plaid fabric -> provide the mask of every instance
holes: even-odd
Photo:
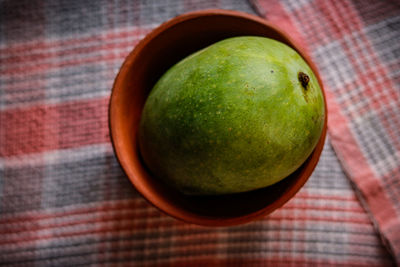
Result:
[[[124,58],[144,35],[160,23],[178,14],[198,9],[211,8],[235,9],[251,13],[255,12],[247,2],[235,0],[135,1],[118,0],[74,1],[6,0],[0,2],[0,265],[15,266],[63,266],[115,264],[146,266],[160,265],[183,266],[215,265],[222,266],[248,265],[297,266],[315,265],[389,266],[395,263],[380,240],[379,231],[388,240],[393,253],[398,253],[396,242],[399,209],[395,200],[399,193],[399,89],[399,8],[394,2],[367,4],[346,2],[340,6],[334,2],[319,1],[252,2],[260,11],[269,10],[272,19],[285,18],[279,22],[284,26],[294,26],[303,37],[321,71],[330,94],[330,134],[317,168],[304,188],[283,207],[264,219],[240,226],[215,229],[186,224],[162,214],[138,195],[118,165],[111,149],[107,124],[108,99],[114,78]],[[369,213],[364,210],[356,196],[356,192],[360,193]],[[388,206],[378,206],[382,193]],[[351,182],[357,185],[358,191],[353,190]],[[352,179],[347,179],[342,166]]]
[[[400,1],[378,1],[365,3],[361,1],[305,1],[300,4],[293,0],[279,2],[273,1],[254,0],[253,2],[261,14],[277,22],[284,20],[284,27],[295,34],[310,51],[321,72],[328,91],[329,121],[328,126],[332,145],[345,171],[351,180],[359,198],[381,236],[384,243],[400,266],[400,115]]]

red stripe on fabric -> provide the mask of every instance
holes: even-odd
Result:
[[[399,8],[398,1],[370,1],[366,4],[365,2],[361,1],[354,1],[355,7],[353,8],[357,11],[359,15],[367,25],[371,25],[380,23],[381,21],[389,18],[393,16],[394,17],[398,16],[399,12]]]
[[[17,231],[13,235],[10,229],[5,228],[2,232],[6,232],[12,234],[9,236],[4,236],[0,243],[2,245],[18,242],[30,242],[36,240],[43,240],[92,234],[107,233],[125,231],[135,229],[136,231],[143,230],[157,229],[161,227],[177,227],[182,230],[189,225],[177,220],[170,219],[165,221],[159,220],[155,220],[149,221],[148,219],[140,220],[135,220],[135,218],[161,218],[163,215],[157,210],[153,208],[144,209],[139,211],[135,210],[134,207],[126,209],[116,207],[115,208],[121,212],[113,214],[104,214],[100,217],[71,223],[64,223],[57,224],[51,227],[47,226],[38,226],[41,224],[35,224],[35,220],[33,217],[29,223],[29,229],[26,235],[22,232]],[[341,216],[337,218],[330,216],[321,216],[321,214],[307,214],[296,215],[288,214],[284,208],[264,219],[269,220],[281,221],[286,220],[292,220],[302,222],[319,222],[342,223],[349,223],[366,225],[370,225],[368,218],[355,218],[352,216]],[[44,234],[40,234],[37,230],[48,230],[52,228],[60,229],[62,227],[72,226],[85,223],[89,225],[94,225],[99,227],[91,227],[91,230],[80,230],[72,229],[64,233],[58,233],[56,237],[53,236],[52,231],[48,231]],[[37,234],[32,238],[29,233],[33,231]],[[31,225],[36,225],[36,229]],[[113,226],[112,222],[115,222]]]
[[[193,252],[199,252],[205,256],[211,254],[218,255],[218,244],[219,246],[218,237],[218,232],[213,231],[207,235],[207,239],[200,238],[197,236],[194,238],[192,236],[178,235],[173,239],[174,248],[173,253],[176,255],[189,255]],[[191,246],[185,241],[190,240],[190,239],[196,239],[196,244]],[[200,256],[196,256],[196,258],[198,257]]]
[[[52,211],[43,211],[31,212],[31,211],[18,214],[14,214],[9,216],[3,215],[0,219],[0,228],[2,224],[14,224],[24,222],[28,222],[31,220],[42,220],[54,218],[60,218],[75,215],[85,214],[91,212],[112,210],[128,208],[134,205],[133,208],[139,208],[150,207],[148,203],[141,198],[136,199],[124,200],[120,200],[116,202],[109,202],[97,203],[96,206],[90,207],[92,206],[86,207],[72,208],[68,211],[62,210],[62,212]],[[298,198],[300,199],[323,200],[328,200],[353,202],[358,200],[352,195],[351,197],[345,196],[336,196],[323,195],[312,193],[307,193],[303,190],[296,195],[294,200]]]
[[[27,110],[0,111],[0,120],[2,124],[0,134],[0,157],[4,157],[12,155],[17,155],[35,152],[40,152],[44,150],[46,137],[45,126],[45,111],[41,108],[34,108]]]
[[[160,220],[156,221],[136,221],[133,219],[140,217],[144,218],[155,217],[159,217],[160,213],[154,209],[153,211],[137,212],[122,214],[116,214],[113,220],[105,222],[101,220],[98,222],[90,222],[91,230],[74,230],[64,233],[59,233],[55,236],[52,231],[42,234],[36,231],[33,232],[27,232],[27,235],[22,235],[16,234],[11,236],[7,239],[3,238],[0,242],[0,246],[3,245],[18,243],[21,245],[26,242],[40,241],[47,240],[74,237],[84,235],[99,235],[101,234],[108,235],[114,232],[129,231],[136,230],[134,231],[155,230],[161,228],[176,227],[180,230],[184,230],[188,227],[185,223],[172,219],[165,221]],[[287,220],[294,221],[334,223],[342,224],[345,223],[349,223],[361,225],[371,225],[368,219],[364,220],[351,218],[334,218],[332,217],[324,218],[300,216],[289,216],[291,215],[281,216],[276,215],[268,217],[268,220],[273,220],[280,221]],[[112,222],[117,222],[113,226]]]
[[[359,31],[362,29],[362,25],[357,18],[358,14],[352,10],[350,1],[344,1],[339,3],[336,1],[317,0],[313,2],[317,10],[322,13],[322,17],[327,18],[327,26],[329,26],[331,30],[330,33],[334,35],[334,39],[342,39],[346,35],[351,33],[355,31]]]
[[[57,95],[58,86],[61,86],[60,90],[60,94],[70,91],[74,91],[78,88],[82,88],[82,84],[78,82],[83,79],[87,86],[92,89],[94,85],[99,82],[104,84],[98,91],[104,91],[104,87],[111,88],[111,85],[113,77],[108,80],[104,78],[115,74],[109,69],[105,68],[95,72],[96,77],[102,77],[101,81],[92,77],[89,78],[90,73],[80,72],[78,71],[70,75],[70,82],[73,78],[76,83],[65,85],[60,82],[62,79],[56,71],[56,74],[51,71],[47,70],[47,73],[42,75],[37,76],[32,73],[18,79],[11,78],[4,81],[5,89],[5,93],[2,97],[8,102],[11,106],[20,106],[26,104],[20,99],[44,99],[50,95],[53,94]],[[40,82],[44,79],[46,79],[46,85]],[[76,97],[79,97],[79,93],[75,93]],[[92,66],[96,66],[95,62]],[[35,91],[31,89],[35,87]],[[11,109],[12,107],[7,107]]]
[[[135,217],[139,212],[143,217],[146,212],[152,213],[148,215],[161,214],[160,212],[155,212],[152,207],[141,201],[133,201],[128,203],[122,203],[113,207],[105,208],[104,206],[101,210],[102,213],[101,218],[78,219],[74,219],[68,222],[60,221],[62,222],[53,221],[46,223],[42,221],[45,219],[32,216],[28,220],[13,222],[14,225],[4,225],[0,227],[0,234],[20,233],[63,227],[72,226],[82,224],[96,223],[100,222],[111,221],[114,219],[113,214],[103,214],[103,212],[111,212],[124,211],[124,215]],[[351,216],[351,213],[359,213],[363,214],[362,210],[351,208],[346,208],[328,207],[330,206],[323,207],[312,205],[284,205],[282,212],[289,210],[293,211],[298,210],[298,211],[305,210],[309,212],[314,211],[326,211],[343,212],[347,214],[346,216]],[[80,211],[76,213],[68,215],[69,216],[63,214],[63,217],[74,216],[81,214],[98,213],[101,211],[97,210],[91,210],[89,209],[85,211]],[[309,215],[306,211],[302,216],[308,216],[312,221],[315,215]],[[277,211],[277,215],[270,215],[273,217],[277,216],[283,217],[287,216]],[[61,217],[55,216],[44,218],[46,219],[61,219]],[[368,218],[365,217],[365,221],[368,222]],[[357,221],[362,221],[359,217]],[[39,222],[43,222],[36,224],[33,222]]]
[[[5,126],[0,133],[0,156],[5,157],[33,153],[37,153],[50,150],[70,148],[93,144],[104,143],[109,142],[109,136],[107,122],[108,98],[81,101],[67,102],[56,105],[44,105],[25,108],[19,108],[0,111],[0,120]]]
[[[211,236],[207,236],[196,240],[198,243],[195,248],[182,246],[176,248],[175,239],[172,240],[170,247],[158,249],[159,244],[150,242],[143,244],[133,240],[124,240],[120,242],[102,242],[98,244],[98,246],[105,249],[99,250],[100,254],[97,255],[97,261],[108,266],[109,266],[108,262],[119,262],[120,265],[125,259],[129,260],[130,264],[138,262],[144,266],[148,266],[152,263],[157,263],[157,265],[163,262],[168,262],[171,260],[163,260],[161,256],[167,255],[171,258],[189,258],[202,259],[210,257],[216,259],[218,256],[218,250],[215,249],[213,244],[217,241]],[[141,251],[145,246],[147,252],[148,251],[155,248],[157,250],[152,253],[141,253]],[[194,256],[187,256],[194,252],[196,252]],[[148,256],[154,254],[158,256]],[[168,249],[170,251],[163,252]],[[140,256],[140,260],[136,259]]]
[[[106,51],[113,54],[113,49],[126,49],[127,51],[131,49],[138,43],[139,39],[138,39],[134,41],[120,41],[116,43],[107,43],[99,41],[99,42],[89,46],[87,45],[78,47],[70,48],[66,47],[59,51],[54,52],[50,49],[49,49],[42,53],[38,54],[29,54],[21,56],[15,55],[9,58],[1,60],[3,65],[6,66],[0,73],[4,75],[11,74],[19,72],[34,72],[38,68],[42,66],[59,66],[58,63],[47,62],[50,60],[58,59],[64,57],[70,56],[72,55],[76,57],[85,55],[96,52],[101,52]]]
[[[201,246],[203,251],[208,254],[206,250],[208,244],[218,241],[219,247],[217,251],[224,251],[228,248],[240,251],[242,255],[247,254],[256,254],[251,251],[244,251],[237,248],[240,247],[246,247],[244,240],[251,240],[252,245],[258,246],[267,241],[268,245],[293,244],[298,252],[307,251],[310,244],[317,243],[321,244],[331,243],[333,236],[328,236],[324,239],[315,238],[308,235],[306,239],[299,238],[300,234],[313,233],[306,230],[273,230],[271,231],[267,229],[254,231],[250,228],[245,228],[240,231],[229,232],[221,232],[217,229],[199,228],[188,224],[185,229],[168,228],[162,228],[149,232],[134,232],[134,229],[118,232],[118,239],[112,234],[102,234],[97,236],[96,242],[89,242],[88,246],[96,246],[96,244],[107,245],[109,249],[103,252],[108,253],[112,250],[117,250],[121,252],[139,252],[146,245],[148,249],[148,252],[156,250],[158,254],[172,253],[176,254],[179,250],[175,248],[178,240],[180,240],[180,247],[190,247],[187,255],[194,251],[200,251],[197,249]],[[375,253],[379,255],[376,250],[382,247],[370,245],[371,242],[377,242],[371,231],[367,236],[358,234],[354,243],[347,243],[345,239],[343,243],[347,249],[353,253],[356,251],[361,255],[371,255],[371,253]],[[14,257],[24,252],[24,246],[29,247],[30,243],[25,243],[17,250],[7,254],[7,256]],[[138,240],[137,234],[148,236],[147,240]],[[64,249],[73,248],[73,244],[53,249]],[[172,234],[179,231],[185,231],[186,235],[178,235]],[[161,232],[165,234],[160,236],[153,236],[157,232]],[[218,233],[217,238],[212,239],[209,235],[214,235]],[[334,235],[337,238],[343,235],[338,232]],[[119,221],[114,224],[127,224],[123,221]],[[338,243],[333,242],[336,246],[340,246],[340,239]],[[280,251],[272,250],[271,253],[279,253]],[[165,244],[174,244],[174,246],[165,246]],[[300,249],[304,244],[304,250]],[[278,238],[282,234],[282,238]]]
[[[375,110],[374,107],[377,107],[376,100],[370,99],[366,97],[365,92],[371,90],[365,87],[364,89],[365,83],[361,82],[362,79],[357,79],[348,82],[344,84],[339,88],[335,89],[335,95],[337,95],[338,103],[343,109],[347,113],[346,115],[353,117],[357,116],[359,117],[363,116],[372,110]]]
[[[366,74],[359,75],[360,83],[365,86],[362,92],[361,97],[366,97],[370,100],[373,110],[380,110],[388,105],[392,102],[397,100],[397,93],[392,86],[393,86],[392,82],[388,79],[382,66],[378,65],[364,73]]]
[[[135,212],[129,213],[127,212],[115,214],[111,220],[105,222],[101,219],[97,222],[91,222],[89,225],[90,230],[78,230],[74,229],[64,233],[57,233],[56,237],[53,233],[55,231],[49,231],[41,234],[37,231],[31,232],[36,234],[32,237],[29,231],[26,236],[17,234],[9,236],[8,240],[3,237],[0,241],[0,246],[4,245],[17,243],[21,245],[25,242],[39,241],[73,237],[85,235],[108,235],[114,232],[129,231],[155,230],[164,227],[173,227],[179,224],[182,226],[182,222],[169,218],[167,220],[147,221],[149,217],[161,217],[160,213],[157,210],[154,209],[150,210],[145,210],[141,212]],[[148,218],[140,221],[135,220],[135,218],[139,218]]]
[[[290,255],[290,256],[279,257],[255,258],[254,257],[244,258],[232,257],[219,259],[214,257],[199,259],[197,257],[193,259],[174,259],[170,259],[165,263],[154,263],[153,265],[150,263],[146,263],[146,266],[161,266],[159,267],[168,266],[180,267],[193,266],[217,266],[215,267],[224,266],[279,266],[284,267],[288,266],[292,267],[294,266],[298,267],[317,266],[338,266],[338,264],[345,266],[374,266],[378,267],[383,265],[379,264],[366,262],[367,263],[362,263],[343,259],[338,261],[330,259],[315,259]]]
[[[107,53],[99,55],[95,55],[87,57],[69,59],[58,62],[49,62],[35,65],[27,66],[22,65],[18,67],[14,68],[5,68],[4,70],[0,71],[0,75],[29,75],[42,73],[46,73],[45,70],[52,69],[53,71],[58,68],[62,68],[72,66],[81,65],[100,62],[105,63],[110,61],[121,60],[125,58],[129,52],[128,50],[121,52],[111,51],[107,50],[106,49]],[[133,49],[133,44],[131,46]]]
[[[0,226],[3,227],[2,225],[22,223],[28,223],[32,220],[43,220],[48,219],[68,217],[69,216],[86,214],[91,212],[106,211],[115,209],[134,208],[139,208],[148,207],[149,204],[142,199],[139,198],[139,202],[138,199],[127,200],[115,202],[96,203],[96,206],[73,208],[67,211],[63,210],[59,211],[55,210],[48,211],[44,210],[45,211],[28,212],[16,215],[12,215],[6,218],[3,216],[0,220]]]
[[[122,29],[117,32],[111,30],[108,32],[102,32],[96,35],[86,36],[78,38],[64,39],[52,39],[50,40],[42,39],[39,41],[27,42],[11,44],[6,47],[0,49],[1,60],[10,58],[15,57],[18,55],[26,53],[31,54],[45,52],[52,48],[59,47],[72,46],[79,45],[86,46],[90,43],[95,42],[95,43],[100,42],[105,39],[117,39],[121,38],[123,39],[132,36],[140,36],[145,34],[151,30],[151,28],[142,28],[128,29]]]
[[[300,18],[300,20],[292,19],[292,29],[288,32],[290,33],[294,30],[300,29],[305,34],[300,37],[309,45],[304,46],[311,48],[316,45],[326,44],[332,41],[334,36],[332,28],[326,26],[330,23],[326,17],[322,15],[318,16],[318,23],[312,24],[312,20],[315,15],[315,7],[310,7],[309,3],[304,5],[293,6],[293,10],[286,12],[286,16],[293,18]],[[267,2],[266,0],[261,2]],[[269,16],[266,17],[269,18]]]
[[[272,22],[279,26],[283,31],[290,33],[290,37],[295,40],[300,47],[306,51],[308,51],[308,47],[305,44],[304,40],[301,35],[297,28],[293,27],[293,21],[290,15],[286,11],[282,3],[276,0],[270,1],[263,1],[257,2],[257,7],[259,7],[263,10],[259,10],[263,13],[263,16],[267,18],[267,20]],[[268,12],[273,11],[274,12]]]
[[[324,195],[312,193],[305,193],[304,190],[303,191],[296,194],[296,198],[313,199],[326,199],[331,200],[350,201],[358,201],[354,194],[350,195],[352,196],[338,195]]]
[[[315,217],[308,214],[306,215],[299,216],[289,215],[283,215],[285,216],[272,215],[268,218],[276,220],[298,220],[303,221],[301,220],[308,221],[316,221],[327,222],[331,222],[346,223],[344,222],[359,224],[366,224],[370,225],[371,224],[369,220],[350,218],[337,218],[331,217],[327,218]]]
[[[190,253],[183,254],[164,253],[160,255],[169,255],[168,259],[145,256],[141,259],[141,263],[147,266],[293,266],[312,266],[312,264],[317,264],[317,266],[382,266],[382,263],[378,263],[380,259],[367,259],[359,260],[363,256],[353,255],[337,255],[333,257],[327,253],[316,253],[299,250],[296,254],[285,251],[274,251],[264,255],[263,252],[249,253],[242,253],[239,248],[233,248],[238,252],[227,258],[223,252],[214,251],[201,243],[197,249],[192,249],[189,251],[201,251],[205,254],[200,254],[191,255]],[[127,251],[127,246],[125,249],[116,255],[106,255],[110,252],[104,255],[100,255],[100,262],[103,264],[109,261],[122,263],[125,259],[126,261],[135,262],[135,251]],[[228,249],[232,247],[228,245]],[[155,252],[159,255],[159,251]],[[320,257],[317,258],[315,254]],[[129,244],[123,244],[128,246]],[[389,262],[384,263],[389,264]]]
[[[104,35],[100,35],[88,38],[81,38],[76,40],[58,41],[48,44],[43,42],[34,44],[29,48],[31,52],[20,55],[16,52],[21,48],[17,45],[18,49],[13,49],[12,45],[0,52],[11,56],[0,58],[0,64],[4,66],[0,71],[0,75],[6,76],[21,75],[29,75],[43,73],[48,69],[54,69],[84,64],[100,62],[104,62],[124,59],[127,55],[139,41],[139,37],[149,32],[149,29],[134,29],[136,30],[125,31],[117,33],[111,33]],[[75,58],[60,60],[54,60],[67,56],[73,55]],[[134,41],[125,41],[123,39],[132,38],[132,36],[137,37]],[[53,51],[52,48],[57,46],[63,48],[58,51]],[[68,45],[82,45],[79,47],[68,48]],[[92,52],[103,52],[99,55],[93,55]],[[107,39],[112,39],[114,43],[107,43]],[[39,49],[44,50],[37,53],[33,53]],[[95,42],[88,46],[89,41]],[[119,42],[117,38],[123,38]],[[86,58],[82,56],[89,54]]]
[[[287,209],[298,209],[310,211],[311,210],[329,211],[346,212],[350,212],[362,214],[365,214],[365,211],[360,207],[338,207],[326,205],[326,203],[325,202],[323,206],[317,206],[305,204],[301,204],[287,203],[284,208]]]

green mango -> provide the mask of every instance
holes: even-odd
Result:
[[[301,56],[289,46],[275,40],[263,37],[243,36],[222,40],[187,57],[169,69],[158,81],[147,98],[141,117],[139,128],[139,147],[144,162],[153,174],[185,194],[206,195],[213,195],[243,192],[265,187],[276,183],[288,176],[301,166],[315,148],[323,129],[325,109],[323,95],[315,74]]]

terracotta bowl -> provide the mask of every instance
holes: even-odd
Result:
[[[281,206],[296,194],[308,179],[318,162],[324,143],[326,135],[326,117],[322,135],[314,151],[304,164],[294,173],[277,184],[266,188],[244,193],[222,196],[202,197],[186,196],[164,184],[151,174],[142,162],[137,141],[137,132],[142,109],[148,94],[155,83],[166,70],[189,54],[225,38],[246,35],[263,36],[275,39],[287,44],[297,50],[309,64],[317,76],[321,86],[322,84],[316,68],[304,51],[285,33],[276,26],[258,17],[240,12],[221,10],[206,10],[184,14],[174,18],[158,27],[146,36],[134,49],[125,60],[115,81],[110,102],[109,116],[111,137],[116,155],[127,176],[138,191],[151,203],[162,211],[174,217],[190,223],[211,226],[224,226],[241,224],[254,220],[270,213]]]

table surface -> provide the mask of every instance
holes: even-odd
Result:
[[[148,1],[106,0],[82,1],[6,0],[0,2],[0,264],[15,265],[64,266],[113,264],[190,266],[195,265],[323,265],[391,266],[400,260],[400,131],[400,3],[395,1],[316,1],[218,0],[186,0]],[[206,8],[231,9],[264,16],[287,30],[307,48],[320,71],[327,91],[329,111],[329,134],[319,164],[309,180],[296,196],[281,208],[263,219],[239,226],[219,228],[208,228],[183,223],[167,216],[148,204],[133,188],[118,164],[111,147],[107,121],[108,102],[113,81],[125,57],[148,32],[161,23],[179,14]]]

